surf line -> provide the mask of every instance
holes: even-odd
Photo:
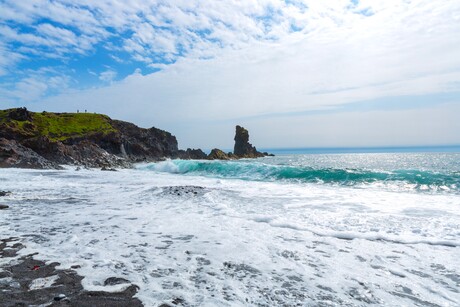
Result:
[[[301,231],[305,231],[321,237],[325,237],[334,238],[342,240],[348,240],[361,239],[371,241],[381,241],[393,243],[398,244],[410,245],[415,244],[425,244],[435,246],[456,247],[460,247],[460,242],[453,241],[447,240],[408,240],[393,238],[387,236],[379,235],[381,234],[369,235],[346,232],[336,232],[322,233],[314,230],[285,223],[273,222],[271,218],[256,218],[252,220],[260,223],[266,223],[273,227],[284,228]]]

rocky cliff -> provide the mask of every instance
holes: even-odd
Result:
[[[176,138],[168,132],[155,128],[146,129],[138,127],[130,123],[111,119],[107,116],[101,114],[79,113],[37,113],[31,112],[24,108],[0,110],[0,167],[57,168],[59,164],[65,164],[80,165],[88,167],[128,167],[132,162],[147,161],[155,161],[167,157],[177,157],[180,153]]]
[[[0,110],[0,167],[38,168],[43,169],[54,168],[58,169],[62,165],[77,165],[87,167],[101,167],[105,169],[115,167],[130,167],[131,163],[155,161],[167,158],[225,160],[262,157],[269,154],[259,152],[249,141],[249,132],[241,126],[236,126],[234,153],[226,153],[218,149],[213,149],[208,156],[200,149],[179,150],[176,138],[170,133],[153,127],[148,129],[141,128],[131,123],[112,119],[105,115],[86,113],[67,113],[31,112],[24,108]]]
[[[235,141],[233,154],[239,158],[254,158],[263,157],[268,154],[265,154],[257,151],[257,150],[249,141],[249,131],[244,128],[238,125],[237,124],[235,135],[234,141]]]

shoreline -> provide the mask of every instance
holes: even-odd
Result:
[[[455,259],[459,247],[423,243],[457,239],[458,212],[454,206],[457,194],[395,193],[381,187],[368,189],[331,185],[279,184],[275,182],[232,180],[164,173],[124,170],[109,174],[84,169],[76,173],[71,166],[69,171],[59,172],[49,171],[6,170],[1,172],[2,189],[13,193],[0,201],[12,206],[0,214],[5,223],[0,228],[4,238],[18,237],[21,241],[10,241],[5,250],[10,253],[17,242],[27,246],[17,251],[16,261],[21,256],[39,252],[31,257],[46,263],[27,266],[27,273],[36,274],[32,269],[36,265],[43,267],[51,262],[62,263],[57,268],[69,269],[84,277],[80,284],[88,291],[111,291],[126,284],[104,287],[106,279],[125,278],[140,288],[134,296],[147,306],[185,306],[272,305],[320,304],[358,306],[366,303],[383,305],[387,302],[411,304],[449,305],[458,298],[457,285],[459,268]],[[62,293],[72,302],[78,301],[79,293],[72,299],[67,292],[49,293],[48,303],[58,306],[71,303],[55,303],[54,297]],[[249,166],[247,163],[213,163],[217,165],[226,164]],[[253,167],[246,171],[257,176]],[[24,284],[27,291],[33,279]],[[60,275],[55,272],[43,278]],[[17,295],[28,296],[24,290]],[[437,291],[431,293],[425,286]],[[56,272],[56,266],[49,269]]]

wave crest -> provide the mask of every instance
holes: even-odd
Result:
[[[430,171],[414,170],[402,170],[384,171],[363,169],[337,168],[317,168],[302,166],[276,165],[267,164],[255,161],[210,161],[188,160],[169,160],[151,164],[141,167],[152,171],[182,174],[187,174],[218,178],[236,179],[254,181],[277,181],[296,182],[319,183],[345,186],[380,185],[400,189],[433,192],[460,192],[460,174],[454,172],[449,174],[438,173]]]

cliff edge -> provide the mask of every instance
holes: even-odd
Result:
[[[157,161],[166,157],[170,158],[179,155],[178,144],[175,136],[168,132],[153,127],[148,129],[141,128],[131,123],[112,119],[105,115],[88,113],[54,113],[46,112],[38,113],[28,111],[25,107],[16,109],[0,110],[0,167],[51,168],[59,168],[59,164],[79,165],[86,167],[129,167],[133,162],[148,161]]]

